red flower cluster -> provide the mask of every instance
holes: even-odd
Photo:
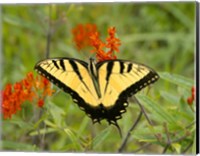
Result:
[[[50,85],[49,81],[45,78],[40,76],[41,77],[36,77],[35,79],[32,72],[28,73],[24,79],[19,82],[17,82],[12,86],[11,84],[7,84],[2,92],[1,91],[2,95],[1,95],[3,100],[2,103],[2,112],[5,119],[7,118],[11,118],[13,114],[15,114],[18,112],[17,111],[21,110],[21,105],[24,103],[22,102],[29,101],[31,102],[35,99],[37,99],[37,103],[39,107],[42,107],[44,103],[44,99],[47,95],[50,96],[52,95],[53,91],[50,87]],[[38,92],[42,92],[42,94],[40,97]]]
[[[119,52],[119,49],[118,48],[121,44],[119,39],[114,37],[116,36],[115,35],[116,31],[115,27],[112,27],[108,29],[109,36],[108,36],[106,40],[107,40],[107,44],[106,47],[111,49],[109,50],[111,51],[107,52],[112,54],[114,51]]]
[[[80,50],[88,46],[92,46],[91,45],[90,41],[89,36],[94,33],[98,31],[97,30],[96,25],[92,24],[88,24],[84,25],[81,24],[77,25],[73,30],[72,28],[72,33],[74,38],[73,39],[75,43],[78,50]]]
[[[108,36],[106,40],[107,42],[108,43],[104,43],[100,40],[99,35],[98,31],[90,36],[92,46],[96,49],[91,50],[93,51],[91,52],[96,52],[96,57],[100,63],[100,61],[116,59],[117,58],[114,54],[115,50],[117,52],[119,52],[118,46],[119,48],[120,44],[120,40],[117,38],[115,38],[115,34],[116,30],[115,27],[112,27],[108,29],[109,36]],[[107,52],[106,52],[102,49],[104,48],[106,48],[104,47],[111,49]]]
[[[92,46],[95,48],[90,52],[94,52],[96,53],[96,57],[99,62],[102,61],[107,60],[116,59],[116,57],[114,54],[115,50],[117,52],[119,52],[120,41],[119,39],[115,37],[116,30],[115,27],[112,27],[108,29],[108,33],[109,35],[106,39],[107,42],[106,43],[102,42],[99,36],[100,36],[98,31],[97,33],[96,27],[95,25],[89,24],[85,25],[87,26],[79,25],[73,29],[74,40],[79,50],[83,48],[87,45],[88,46]],[[89,29],[86,31],[87,30],[83,30],[87,28],[87,27],[91,28],[96,28],[94,29]],[[108,52],[105,51],[104,48],[109,48]],[[86,32],[88,33],[83,33]],[[90,25],[90,27],[88,26]],[[77,33],[78,32],[80,33]]]
[[[187,103],[190,105],[192,105],[194,100],[195,100],[195,89],[194,85],[191,89],[191,96],[187,98]]]

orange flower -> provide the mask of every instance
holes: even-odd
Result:
[[[43,77],[38,77],[38,76],[34,79],[33,73],[29,72],[24,79],[19,82],[17,82],[12,86],[11,84],[7,84],[1,94],[3,99],[2,104],[2,112],[5,119],[7,118],[11,118],[13,114],[15,114],[18,112],[17,111],[21,110],[21,105],[26,101],[34,102],[33,101],[34,99],[38,100],[38,106],[41,107],[44,105],[44,101],[43,100],[47,95],[50,96],[52,95],[53,91],[50,87],[50,84],[48,80]],[[39,96],[39,94],[37,94],[38,91],[42,92],[42,96]]]
[[[91,44],[95,49],[92,50],[92,52],[96,52],[96,57],[99,62],[106,60],[110,60],[118,58],[114,55],[115,50],[116,51],[119,52],[119,49],[118,48],[120,44],[120,40],[114,36],[115,32],[116,31],[114,27],[112,27],[108,29],[109,36],[108,36],[106,40],[107,40],[107,44],[103,43],[99,38],[99,34],[97,33],[95,33],[90,36],[91,42]],[[108,48],[111,49],[107,52],[102,49],[104,48]]]
[[[195,87],[193,86],[191,90],[192,94],[192,99],[195,99]]]
[[[76,45],[79,50],[87,46],[91,46],[95,48],[90,51],[96,53],[96,57],[98,62],[106,60],[110,60],[115,59],[117,58],[114,53],[115,51],[118,52],[119,52],[119,47],[121,44],[119,39],[115,37],[116,30],[115,27],[112,27],[108,29],[108,33],[109,35],[106,40],[107,42],[108,43],[104,43],[100,38],[99,32],[97,30],[96,26],[91,24],[86,24],[85,26],[80,24],[75,28],[72,31]],[[106,52],[106,48],[110,49]]]
[[[37,103],[38,105],[38,107],[43,107],[44,103],[44,100],[43,99],[39,99]]]
[[[96,49],[91,50],[91,52],[95,52],[96,53],[96,57],[98,60],[99,61],[107,60],[112,59],[109,55],[110,54],[106,54],[103,49],[103,47],[104,49],[106,45],[99,39],[99,35],[97,32],[93,34],[90,36],[91,41],[91,45]]]
[[[192,97],[188,97],[187,99],[187,103],[190,105],[194,104],[193,103],[193,98]]]
[[[115,27],[112,27],[108,29],[109,36],[106,38],[108,39],[106,39],[108,43],[107,43],[106,47],[111,49],[109,50],[111,51],[107,52],[112,54],[114,51],[119,52],[119,49],[118,48],[121,44],[119,39],[117,38],[115,38],[115,34],[116,30]]]
[[[90,42],[89,36],[95,32],[97,32],[97,30],[96,25],[92,24],[89,24],[89,23],[85,25],[80,24],[78,25],[73,29],[72,28],[73,37],[74,37],[73,39],[75,43],[78,50],[80,50],[86,47],[91,45]]]
[[[190,105],[192,105],[194,100],[195,100],[195,89],[194,85],[191,89],[191,96],[187,98],[187,103]]]

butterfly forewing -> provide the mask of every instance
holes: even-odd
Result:
[[[66,92],[73,94],[73,92],[76,92],[83,100],[84,98],[85,103],[92,103],[92,104],[97,106],[98,97],[95,90],[94,86],[87,69],[87,63],[79,61],[80,60],[62,59],[48,59],[38,63],[35,67],[35,69],[45,77],[61,88]],[[79,97],[72,97],[77,101]]]

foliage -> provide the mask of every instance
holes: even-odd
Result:
[[[117,129],[113,126],[108,126],[105,121],[100,125],[97,124],[93,125],[91,121],[72,101],[70,96],[60,91],[54,85],[52,89],[57,90],[51,97],[46,97],[44,106],[41,108],[34,107],[33,102],[27,101],[21,105],[21,111],[14,115],[9,119],[3,119],[2,126],[2,141],[1,139],[2,150],[27,151],[82,152],[114,152],[137,153],[162,153],[175,154],[186,153],[188,154],[195,153],[195,114],[196,110],[195,101],[187,103],[187,99],[191,96],[191,89],[194,85],[194,42],[195,30],[194,31],[195,2],[189,3],[128,3],[70,4],[68,3],[60,5],[55,4],[47,5],[6,5],[2,6],[3,40],[3,58],[1,63],[3,71],[1,80],[4,88],[9,83],[13,84],[23,79],[28,72],[32,71],[36,62],[48,56],[53,57],[72,57],[86,60],[92,55],[87,48],[82,50],[78,50],[73,40],[73,36],[72,29],[81,24],[92,23],[96,25],[101,36],[105,41],[108,27],[113,26],[116,28],[117,36],[121,41],[120,52],[116,54],[117,58],[136,61],[146,64],[156,70],[160,76],[160,80],[152,85],[151,89],[146,89],[136,95],[137,101],[130,97],[128,110],[119,121],[119,125],[122,130],[123,138],[120,138]],[[141,108],[145,109],[140,118],[138,116]],[[135,122],[137,124],[132,131],[128,131]],[[129,132],[130,134],[126,141],[126,137]],[[48,50],[47,45],[51,48]]]

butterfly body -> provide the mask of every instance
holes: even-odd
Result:
[[[72,96],[74,102],[77,103],[81,110],[85,111],[86,114],[92,119],[93,123],[99,122],[105,118],[109,124],[113,124],[117,126],[117,120],[120,119],[122,114],[126,112],[126,108],[128,104],[127,98],[136,93],[148,85],[158,80],[159,76],[154,70],[142,64],[134,63],[130,61],[120,60],[109,60],[97,63],[95,63],[94,59],[90,59],[89,64],[81,60],[69,58],[55,58],[43,60],[37,63],[35,67],[39,74],[41,74],[66,92]]]

